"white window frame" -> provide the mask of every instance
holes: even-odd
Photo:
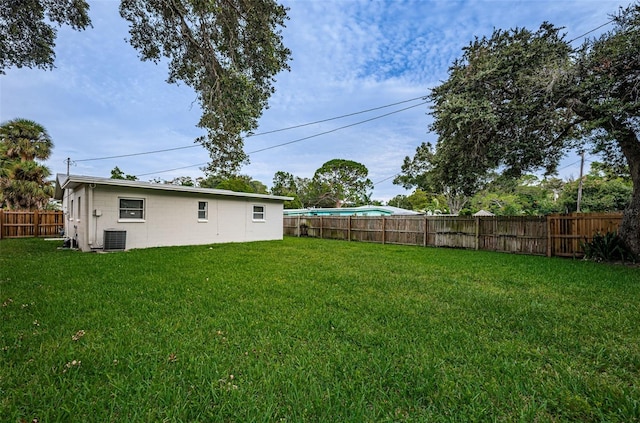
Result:
[[[266,206],[263,204],[254,204],[252,207],[252,221],[257,222],[265,222],[266,218]],[[260,209],[262,210],[257,210]]]
[[[198,201],[198,212],[197,216],[198,218],[198,222],[207,222],[208,220],[208,202],[206,201]],[[204,208],[200,207],[204,204]]]
[[[146,198],[138,197],[118,197],[118,222],[146,222]],[[142,201],[142,208],[122,208],[122,200],[138,201]],[[136,211],[141,211],[141,217],[122,217],[122,212],[127,210]]]

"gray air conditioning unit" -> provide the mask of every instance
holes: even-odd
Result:
[[[103,248],[104,251],[118,251],[125,250],[126,246],[126,231],[122,230],[114,229],[104,229]]]

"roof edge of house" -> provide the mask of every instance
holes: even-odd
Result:
[[[240,192],[218,189],[195,187],[183,186],[168,184],[162,184],[150,182],[136,181],[79,175],[56,174],[56,190],[54,199],[62,199],[63,191],[75,184],[89,184],[115,186],[166,191],[216,195],[231,197],[250,198],[255,198],[267,200],[271,200],[292,201],[292,197],[263,194]]]

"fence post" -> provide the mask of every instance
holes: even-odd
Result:
[[[480,218],[481,217],[477,216],[475,218],[475,250],[478,250],[479,248],[479,243],[480,227],[479,229],[480,223]]]
[[[547,250],[546,254],[548,258],[552,256],[552,222],[552,216],[548,215],[546,219],[547,235]]]
[[[426,215],[425,214],[424,221],[424,239],[423,244],[424,242],[424,247],[426,247],[428,243],[428,219]]]
[[[1,208],[0,210],[0,239],[2,239],[4,235],[4,212]]]
[[[578,213],[572,213],[571,226],[571,236],[572,234],[571,243],[571,248],[575,256],[575,252],[578,251],[579,242],[578,244],[578,238],[574,238],[576,234],[580,233],[579,232],[578,229],[578,218],[580,217]]]
[[[34,210],[34,214],[33,218],[34,222],[34,237],[39,237],[40,235],[40,225],[39,218],[40,218],[38,210]]]
[[[323,239],[323,218],[324,217],[320,216],[320,227],[319,231],[320,235],[320,238]]]
[[[352,217],[350,214],[348,217],[348,241],[351,241],[351,225]]]
[[[386,238],[386,217],[384,216],[382,216],[382,244],[385,244]]]

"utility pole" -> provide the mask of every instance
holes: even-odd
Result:
[[[66,173],[68,177],[70,171],[70,167],[71,159],[69,158],[68,157],[66,161],[67,165],[67,171]]]
[[[585,154],[583,150],[581,153],[581,157],[580,172],[578,189],[577,202],[577,208],[576,212],[579,213],[581,212],[582,188],[583,190],[583,170],[584,166]]]

